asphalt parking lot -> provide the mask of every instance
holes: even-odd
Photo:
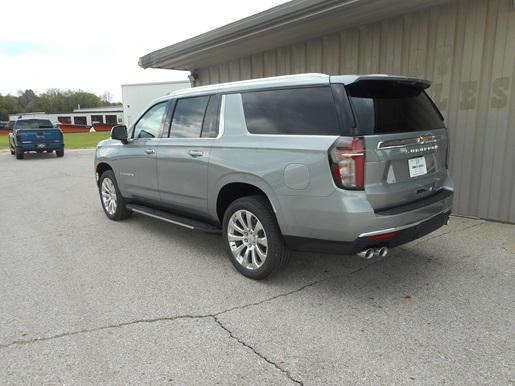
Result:
[[[448,384],[513,384],[515,380],[515,296],[515,226],[453,217],[449,226],[392,252],[387,258],[365,261],[353,256],[294,254],[288,269],[268,280],[257,283],[238,274],[224,254],[221,237],[198,233],[138,215],[118,224],[108,220],[101,209],[93,173],[93,150],[68,151],[62,160],[52,155],[30,156],[19,162],[7,152],[0,152],[0,228],[3,234],[0,249],[0,383],[94,383],[253,384]]]

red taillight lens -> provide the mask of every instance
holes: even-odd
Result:
[[[373,241],[383,240],[395,237],[397,233],[393,232],[389,232],[391,233],[386,233],[374,236],[368,237],[368,240]]]
[[[331,164],[331,168],[334,180],[337,186],[345,189],[360,190],[364,190],[364,174],[365,152],[364,140],[360,137],[340,137],[331,148],[329,152]]]

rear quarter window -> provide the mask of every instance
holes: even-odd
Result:
[[[330,87],[308,87],[251,92],[242,93],[242,98],[248,132],[254,134],[310,135],[340,135],[340,129],[333,95]]]
[[[357,122],[358,135],[398,133],[437,129],[445,127],[442,117],[428,96],[422,88],[393,81],[383,81],[372,80],[357,82],[346,87]]]

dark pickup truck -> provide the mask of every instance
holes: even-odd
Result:
[[[24,153],[32,151],[37,153],[48,152],[56,152],[57,157],[64,157],[64,148],[63,135],[61,130],[53,126],[50,120],[42,119],[18,119],[12,126],[9,136],[9,142],[11,154],[16,155],[16,159],[24,159]]]

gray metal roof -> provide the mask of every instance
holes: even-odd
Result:
[[[185,70],[191,70],[231,60],[255,53],[316,37],[348,28],[437,5],[455,0],[294,0],[197,36],[150,53],[139,59],[139,65],[144,68],[159,68]]]

